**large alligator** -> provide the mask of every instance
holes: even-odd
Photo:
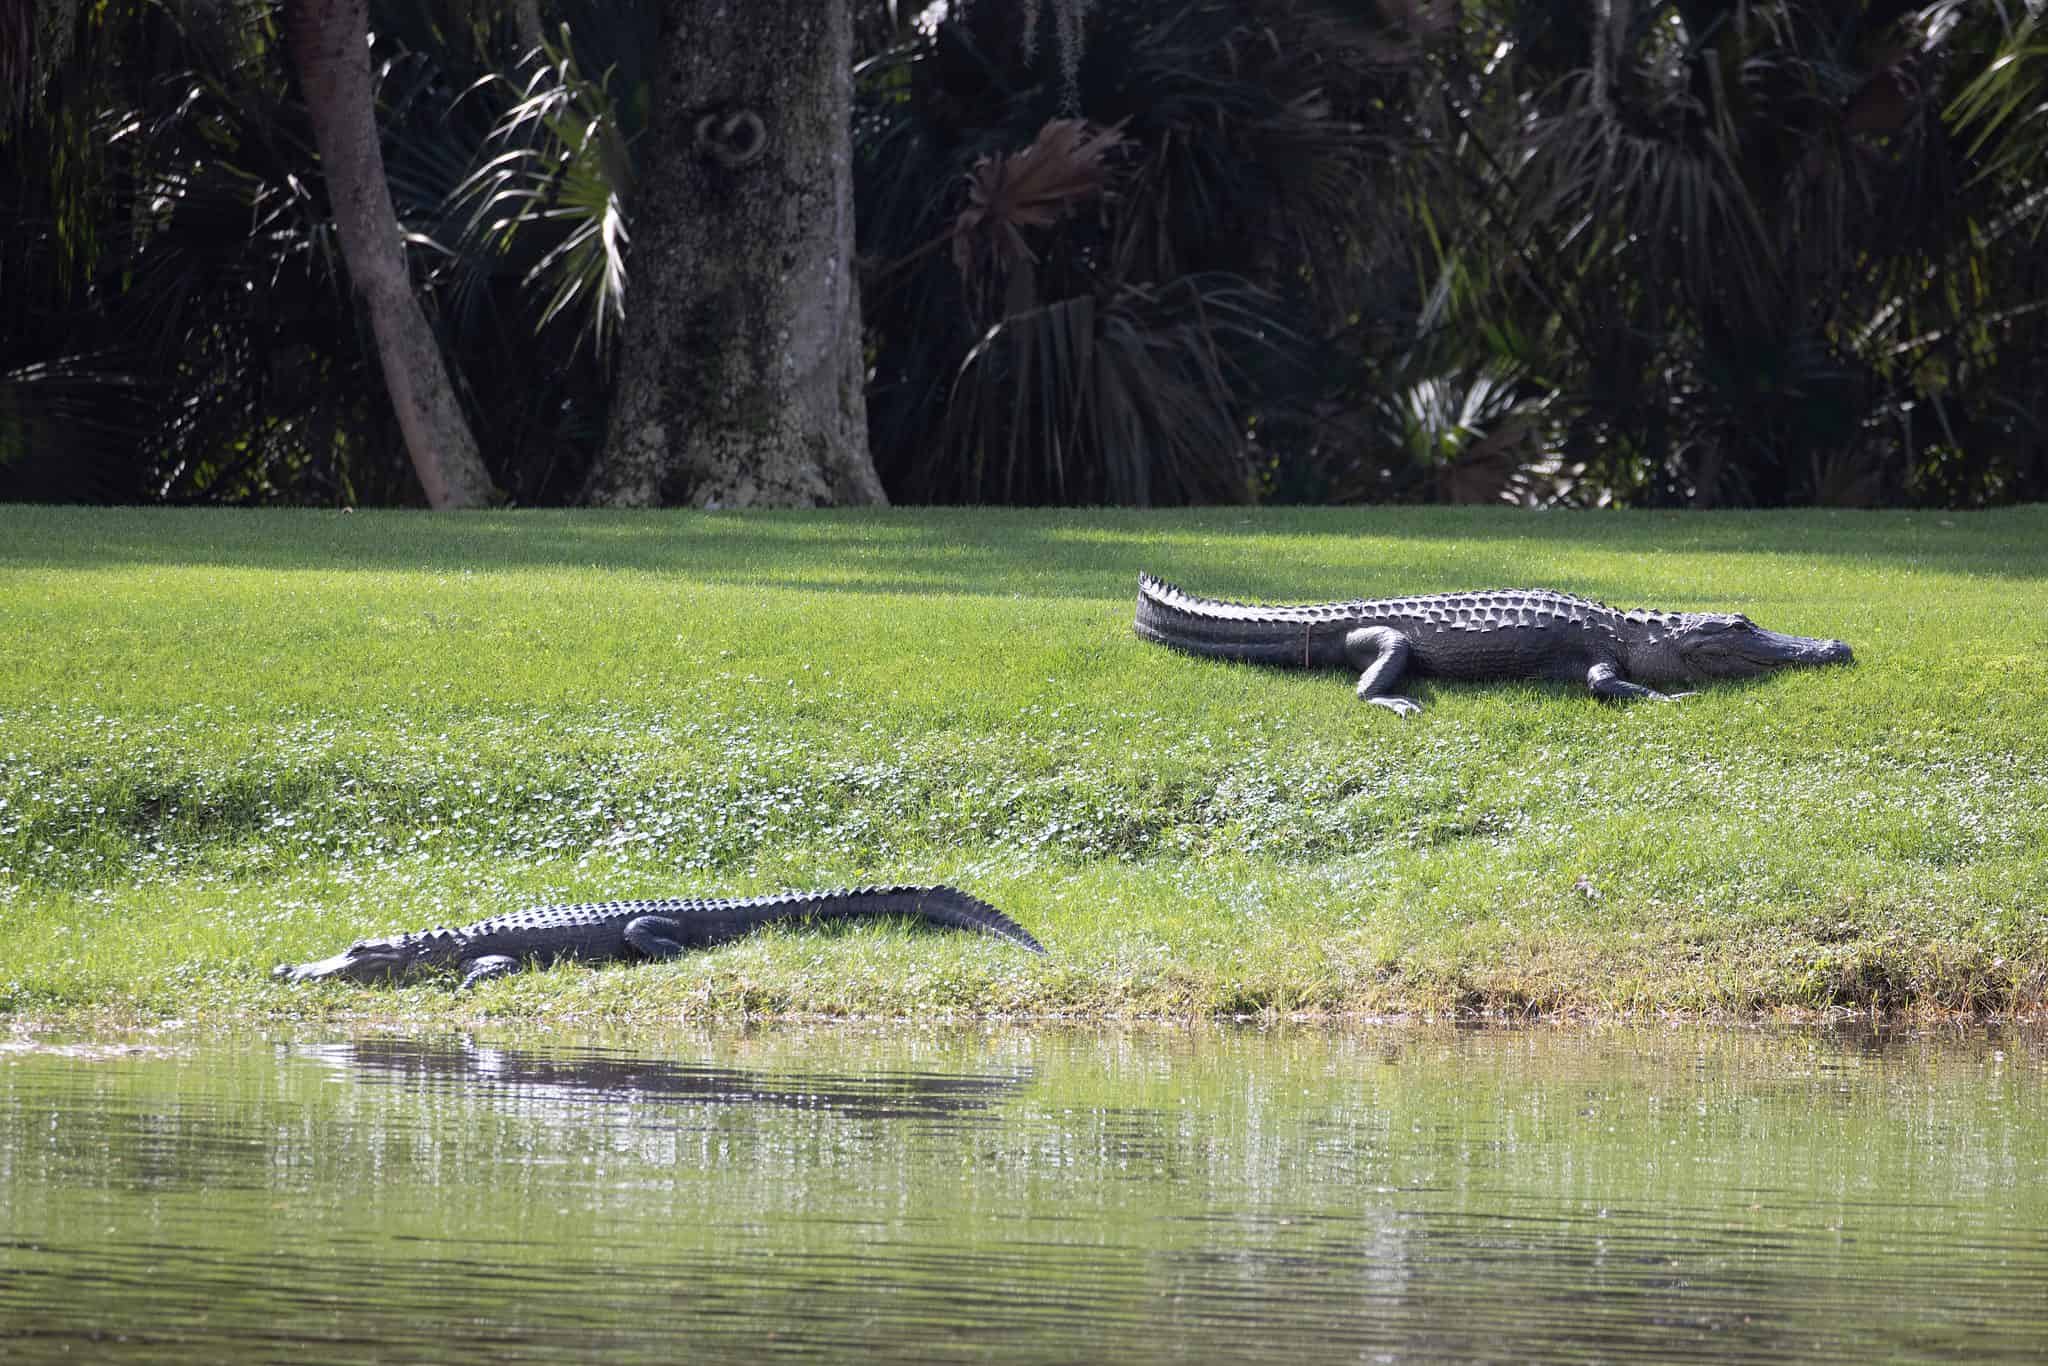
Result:
[[[776,921],[844,918],[915,917],[936,925],[997,935],[1039,954],[1045,951],[1034,937],[994,907],[950,886],[875,887],[732,899],[675,899],[616,901],[545,906],[454,927],[360,941],[335,957],[295,965],[279,964],[273,975],[294,982],[339,978],[363,982],[396,979],[439,968],[462,971],[459,989],[530,966],[565,960],[600,961],[631,958],[660,959],[733,940]]]
[[[1686,684],[1752,676],[1783,667],[1851,662],[1852,652],[1845,642],[1780,634],[1756,626],[1739,614],[1672,613],[1643,609],[1621,612],[1596,601],[1547,590],[1500,590],[1291,606],[1264,606],[1201,598],[1141,573],[1134,629],[1140,637],[1201,656],[1280,666],[1359,670],[1359,698],[1407,716],[1421,705],[1393,690],[1405,674],[1464,681],[1539,680],[1583,682],[1598,698],[1672,700],[1692,693],[1661,691]]]

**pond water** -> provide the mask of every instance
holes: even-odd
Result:
[[[1037,1362],[1177,1360],[2039,1358],[2048,1350],[2048,1053],[2037,1038],[1902,1038],[1700,1030],[1494,1031],[1231,1029],[1101,1031],[897,1026],[594,1034],[202,1036],[0,1044],[0,1360],[716,1361],[779,1358]]]

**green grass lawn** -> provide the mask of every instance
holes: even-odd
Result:
[[[2048,513],[1535,514],[1451,509],[1055,513],[967,510],[829,514],[368,513],[57,510],[0,507],[0,1010],[21,1019],[940,1012],[1100,1016],[1228,1012],[1681,1011],[2035,1012],[2048,1000]],[[1680,705],[1601,706],[1582,691],[1541,685],[1423,686],[1415,719],[1360,705],[1346,678],[1199,661],[1139,642],[1128,629],[1139,568],[1210,595],[1286,601],[1514,585],[1556,587],[1623,605],[1740,610],[1773,629],[1848,639],[1856,666],[1718,686]],[[332,954],[360,935],[464,921],[544,900],[739,893],[868,882],[952,881],[1002,906],[1052,948],[1043,960],[977,937],[885,927],[789,929],[661,965],[533,972],[456,997],[441,983],[398,989],[273,984],[274,962]]]

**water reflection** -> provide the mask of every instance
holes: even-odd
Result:
[[[1027,1361],[1404,1357],[1789,1358],[1850,1355],[2037,1358],[2048,1335],[2048,1151],[2042,1050],[2025,1042],[1652,1031],[1530,1034],[1196,1030],[1125,1033],[823,1029],[701,1034],[196,1041],[136,1054],[0,1052],[0,1358],[216,1359],[294,1353],[382,1360],[827,1358]]]
[[[352,1072],[365,1082],[401,1084],[420,1092],[451,1089],[466,1097],[541,1113],[556,1107],[635,1103],[752,1106],[825,1112],[868,1119],[939,1119],[983,1112],[1029,1079],[1029,1071],[960,1075],[881,1071],[860,1075],[817,1073],[783,1074],[635,1054],[612,1048],[560,1048],[544,1052],[488,1043],[464,1036],[448,1039],[377,1037],[303,1047],[304,1054]]]

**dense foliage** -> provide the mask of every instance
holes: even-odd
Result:
[[[2034,379],[2048,339],[2048,30],[2039,0],[989,0],[930,8],[857,0],[861,62],[855,147],[873,457],[892,496],[903,501],[1120,502],[1439,500],[1663,504],[1996,503],[2048,497],[2048,394]],[[0,79],[20,96],[0,112],[0,497],[100,501],[392,503],[418,498],[333,230],[272,0],[136,0],[99,7],[13,0],[0,17]],[[508,5],[373,5],[386,160],[419,285],[496,481],[520,503],[573,502],[602,435],[613,342],[630,294],[633,140],[647,109],[652,4],[547,3],[539,48]]]

